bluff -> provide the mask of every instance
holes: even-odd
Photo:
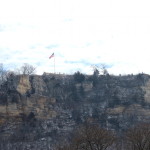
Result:
[[[21,149],[23,150],[28,149],[44,150],[53,149],[53,147],[59,143],[69,141],[73,130],[76,126],[85,122],[98,123],[103,127],[108,128],[120,133],[127,129],[129,127],[139,122],[146,122],[150,121],[150,76],[146,74],[120,76],[104,75],[97,76],[89,75],[85,75],[85,80],[81,82],[76,81],[73,75],[55,74],[49,74],[45,73],[41,76],[37,75],[12,75],[1,85],[0,90],[0,149],[8,150],[10,149],[14,150]]]

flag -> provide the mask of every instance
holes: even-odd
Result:
[[[49,58],[50,60],[53,56],[54,58],[54,53],[52,53],[52,54]]]

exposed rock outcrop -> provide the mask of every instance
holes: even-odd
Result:
[[[76,126],[86,121],[98,122],[101,126],[113,129],[119,132],[138,122],[145,121],[150,121],[150,76],[145,74],[122,76],[112,76],[108,75],[104,76],[98,76],[95,83],[90,76],[85,75],[85,82],[77,83],[71,75],[64,75],[46,74],[46,73],[41,76],[35,75],[30,76],[24,75],[16,76],[12,76],[1,86],[0,93],[0,126],[1,138],[6,149],[18,149],[16,148],[25,149],[30,149],[43,150],[52,149],[57,142],[63,140],[64,136],[69,139],[69,135]]]

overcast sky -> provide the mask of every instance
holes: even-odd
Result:
[[[98,65],[102,63],[106,64],[108,67],[109,74],[121,74],[140,73],[142,72],[150,74],[150,5],[150,0],[0,0],[0,63],[4,63],[4,66],[12,70],[20,66],[25,62],[37,67],[37,73],[41,74],[44,72],[53,72],[54,58],[49,59],[49,57],[54,51],[55,55],[55,60],[56,72],[65,73],[73,73],[78,70],[83,73],[92,73],[91,65]]]

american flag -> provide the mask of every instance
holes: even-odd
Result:
[[[54,58],[54,53],[52,53],[52,54],[49,58],[50,60],[53,56]]]

